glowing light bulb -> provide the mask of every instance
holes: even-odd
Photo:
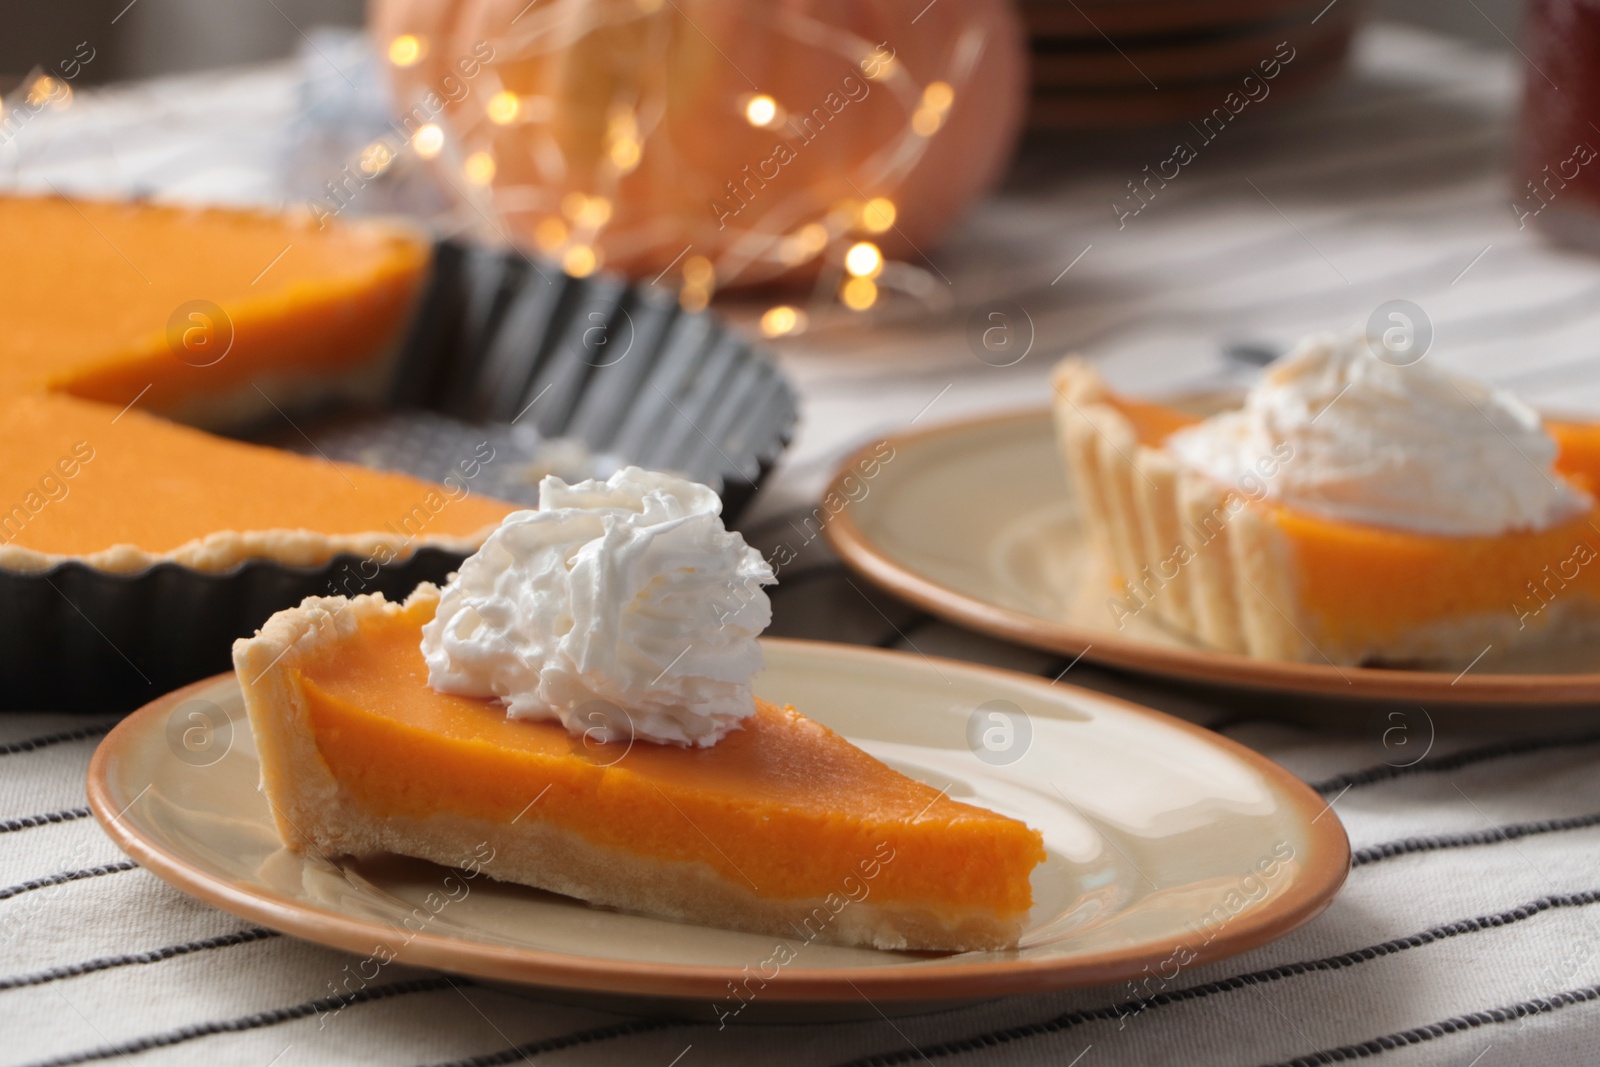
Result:
[[[592,273],[598,267],[598,255],[592,247],[580,244],[569,248],[563,257],[562,261],[563,269],[569,274],[575,277],[585,277]]]
[[[879,197],[868,201],[862,210],[860,218],[862,227],[870,233],[879,234],[887,231],[893,227],[897,214],[896,206],[889,198]]]
[[[715,269],[710,260],[705,257],[696,255],[688,258],[684,261],[682,272],[685,283],[691,286],[702,288],[709,288],[715,280]]]
[[[765,127],[774,123],[778,114],[777,104],[771,96],[764,94],[759,94],[750,98],[745,105],[745,117],[752,126]]]
[[[414,35],[406,34],[395,37],[389,44],[388,56],[392,64],[401,67],[410,67],[417,63],[425,53],[425,45],[422,39]]]
[[[508,90],[503,90],[490,97],[486,106],[487,115],[492,122],[501,125],[508,125],[516,120],[521,110],[521,103],[518,95]]]
[[[876,301],[878,296],[878,287],[871,279],[863,277],[853,277],[847,281],[841,289],[841,300],[849,308],[856,311],[868,310]]]
[[[760,326],[762,333],[769,338],[803,332],[807,324],[807,318],[804,312],[787,305],[778,305],[767,310],[761,317]]]
[[[387,143],[379,141],[371,143],[363,150],[359,158],[358,164],[361,171],[370,176],[376,176],[380,174],[390,165],[394,157],[394,153]]]
[[[948,110],[953,102],[954,90],[947,82],[935,81],[925,87],[922,97],[922,106],[941,112]]]
[[[939,130],[943,123],[943,114],[938,110],[926,107],[919,107],[913,114],[911,125],[913,132],[922,137],[930,137]]]
[[[49,76],[39,76],[30,86],[27,95],[27,102],[32,106],[37,108],[64,91],[69,92],[68,87]]]
[[[855,277],[864,278],[874,277],[881,272],[883,262],[881,253],[877,246],[871,242],[862,241],[855,244],[846,252],[845,263],[846,270]]]
[[[487,152],[479,151],[469,155],[463,164],[463,176],[470,182],[477,185],[488,185],[493,179],[496,172],[496,164],[494,158]]]
[[[576,213],[575,221],[580,225],[597,228],[603,226],[610,220],[612,213],[612,204],[606,197],[585,197],[583,204]]]
[[[433,123],[429,123],[420,127],[413,136],[412,141],[413,146],[419,156],[425,159],[432,159],[439,155],[444,145],[444,133],[441,127]]]
[[[614,141],[610,147],[609,154],[612,163],[620,171],[626,173],[632,171],[640,161],[642,150],[638,141],[630,137]]]
[[[631,106],[624,104],[616,104],[609,109],[607,120],[607,152],[613,166],[623,173],[631,172],[639,163],[643,151],[639,136],[637,116]]]
[[[813,254],[821,250],[826,246],[829,239],[829,233],[826,227],[819,223],[809,223],[800,229],[796,236],[804,249]]]

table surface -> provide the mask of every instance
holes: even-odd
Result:
[[[1279,942],[1234,959],[1143,985],[1011,998],[926,1017],[773,1028],[653,1027],[398,967],[353,1001],[329,1000],[349,956],[263,931],[188,899],[124,860],[84,808],[84,770],[106,718],[21,713],[0,720],[0,1058],[8,1062],[402,1063],[633,1062],[654,1064],[1003,1062],[1244,1064],[1321,1063],[1367,1054],[1399,1064],[1592,1064],[1600,1032],[1600,799],[1595,733],[1582,714],[1407,712],[1404,732],[1368,709],[1314,712],[1295,699],[1245,701],[1102,671],[1080,663],[1062,680],[1135,698],[1210,726],[1271,756],[1321,789],[1348,829],[1357,860],[1346,889],[1325,914]],[[1219,345],[1241,337],[1285,344],[1307,330],[1353,326],[1387,298],[1411,298],[1433,319],[1436,358],[1564,408],[1600,408],[1600,262],[1553,249],[1517,226],[1504,166],[1520,75],[1515,58],[1382,24],[1363,32],[1349,79],[1302,103],[1243,113],[1135,215],[1117,218],[1130,182],[1172,153],[1165,139],[1136,135],[1028,144],[1005,185],[923,261],[943,310],[886,308],[872,317],[824,314],[780,355],[805,401],[800,436],[743,525],[753,543],[770,549],[815,501],[833,464],[850,449],[895,428],[1045,403],[1047,367],[1072,349],[1096,359],[1116,386],[1152,394],[1238,382]],[[330,75],[303,62],[90,93],[0,153],[0,183],[17,188],[281,204],[306,81]],[[774,594],[776,635],[823,637],[976,660],[1055,677],[1066,663],[936,621],[849,578],[819,540],[803,547]],[[964,339],[967,320],[1002,298],[1024,308],[1036,334],[1028,357],[1005,369],[980,362]]]

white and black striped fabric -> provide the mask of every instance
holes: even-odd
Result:
[[[1592,709],[1468,714],[1410,708],[1403,739],[1379,710],[1209,693],[1107,672],[959,630],[878,594],[796,531],[839,456],[887,431],[982,411],[1043,404],[1048,363],[1069,348],[1099,360],[1114,384],[1152,394],[1237,380],[1218,346],[1241,339],[1284,345],[1306,330],[1350,325],[1390,298],[1413,299],[1434,321],[1434,358],[1514,386],[1537,402],[1600,410],[1600,262],[1554,250],[1516,226],[1504,164],[1521,72],[1514,59],[1383,25],[1363,34],[1349,80],[1299,105],[1242,113],[1136,215],[1120,219],[1128,184],[1172,151],[1166,140],[1134,136],[1028,145],[1006,186],[923,263],[951,310],[844,319],[824,312],[782,358],[807,401],[803,435],[743,525],[754,543],[799,548],[775,595],[775,633],[881,645],[998,664],[1143,700],[1254,746],[1314,784],[1348,828],[1356,859],[1347,887],[1327,912],[1281,941],[1229,961],[1111,988],[1007,998],[928,1016],[821,1025],[725,1029],[544,1003],[458,977],[397,967],[357,995],[335,993],[347,956],[249,925],[184,897],[125,859],[87,816],[82,776],[109,719],[28,713],[0,718],[0,1055],[4,1063],[471,1064],[817,1064],[1310,1065],[1374,1058],[1394,1066],[1600,1063],[1600,723]],[[51,126],[50,148],[10,176],[19,188],[120,189],[268,203],[283,198],[274,168],[310,66],[288,66],[90,94]],[[1036,332],[1029,356],[1004,369],[977,360],[965,340],[968,318],[999,299],[1022,307]]]

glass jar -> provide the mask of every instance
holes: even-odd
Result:
[[[1524,96],[1514,158],[1511,210],[1520,230],[1534,226],[1559,242],[1600,253],[1600,0],[1530,0],[1524,28],[1522,50],[1526,58]]]

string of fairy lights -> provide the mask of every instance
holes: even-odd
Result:
[[[651,152],[673,153],[671,142],[659,136],[666,106],[661,93],[639,93],[637,99],[610,105],[596,158],[572,167],[558,138],[541,130],[557,116],[559,103],[550,96],[515,92],[500,82],[496,68],[571,47],[587,31],[657,14],[662,0],[634,0],[622,6],[586,4],[607,11],[575,27],[570,4],[528,10],[523,24],[492,41],[495,59],[483,68],[490,87],[414,130],[408,146],[417,156],[459,174],[464,195],[483,198],[485,209],[530,221],[532,243],[574,276],[585,276],[604,266],[608,248],[623,248],[628,256],[674,251],[683,231],[675,226],[637,226],[627,233],[612,226],[618,186]],[[892,197],[875,191],[895,189],[922,158],[931,139],[944,127],[952,105],[983,49],[985,30],[975,25],[957,40],[947,77],[918,85],[895,55],[857,35],[782,8],[772,15],[773,28],[802,45],[823,47],[857,64],[863,76],[886,88],[903,109],[904,125],[844,176],[851,189],[869,194],[825,204],[807,187],[766,203],[746,227],[724,218],[730,236],[708,255],[689,247],[662,274],[675,274],[679,304],[692,311],[704,308],[718,290],[734,284],[762,283],[804,267],[815,272],[814,302],[838,303],[855,312],[873,308],[889,289],[929,302],[943,289],[919,266],[886,258],[876,239],[896,227],[898,208]],[[562,189],[563,182],[509,182],[497,156],[496,135],[512,129],[528,134],[519,144],[533,146],[535,169],[552,175],[591,173],[595,189]],[[736,121],[782,134],[791,118],[784,102],[768,92],[740,92],[728,103]],[[760,317],[760,330],[770,338],[804,332],[809,317],[801,305],[782,303],[768,307]],[[383,53],[400,72],[422,63],[435,43],[419,33],[390,37]],[[642,53],[660,55],[673,28],[673,12],[648,23],[640,45]],[[360,159],[363,171],[376,176],[393,161],[395,150],[375,142]],[[692,166],[693,161],[668,158],[673,166]]]

